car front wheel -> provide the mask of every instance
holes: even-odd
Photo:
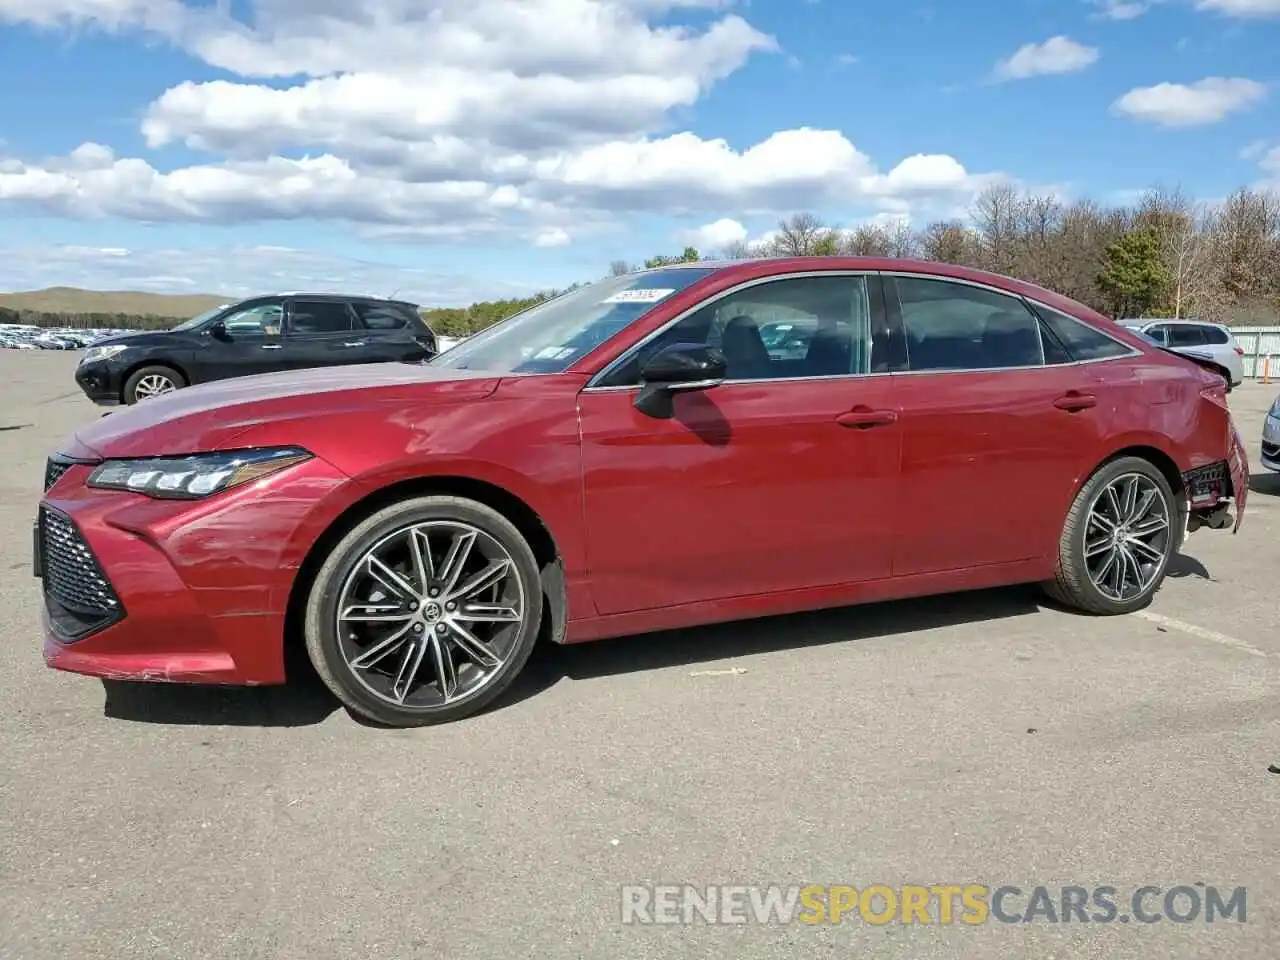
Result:
[[[506,689],[521,671],[533,648],[541,621],[542,599],[535,557],[519,531],[502,514],[476,501],[449,495],[412,498],[386,507],[359,523],[330,552],[311,586],[305,619],[305,638],[310,659],[326,685],[351,711],[376,722],[400,728],[458,720],[483,708]]]
[[[186,386],[186,380],[175,370],[169,367],[155,365],[144,367],[134,372],[127,380],[123,390],[125,403],[131,405],[143,400],[171,392]]]
[[[1100,615],[1125,614],[1145,607],[1160,586],[1179,541],[1180,506],[1163,474],[1148,460],[1123,456],[1104,465],[1082,487],[1068,514],[1059,543],[1059,560],[1055,578],[1044,586],[1051,597],[1069,606]]]

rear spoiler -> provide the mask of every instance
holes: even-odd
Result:
[[[1204,369],[1221,376],[1224,380],[1226,392],[1230,393],[1232,389],[1232,377],[1228,368],[1205,356],[1180,351],[1157,344],[1158,348],[1169,354],[1192,362]]]

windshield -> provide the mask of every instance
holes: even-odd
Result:
[[[183,322],[175,327],[169,328],[172,331],[184,331],[192,329],[200,325],[225,310],[228,305],[224,304],[200,314]]]
[[[430,365],[452,369],[472,369],[511,373],[558,373],[645,314],[663,300],[716,271],[717,268],[676,268],[655,270],[606,279],[575,290],[492,325],[431,360]]]

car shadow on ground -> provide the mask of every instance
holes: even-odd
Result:
[[[1280,497],[1280,473],[1265,471],[1252,474],[1249,483],[1249,488],[1251,492],[1260,494]],[[1246,505],[1246,516],[1247,514],[1247,503]]]
[[[541,644],[511,688],[482,712],[501,710],[533,697],[566,680],[577,681],[676,667],[691,667],[765,653],[842,643],[849,644],[920,630],[980,623],[1042,613],[1044,609],[1058,609],[1034,584],[854,606],[561,646]],[[256,688],[218,687],[103,680],[106,697],[103,713],[110,718],[155,724],[293,727],[319,723],[342,708],[301,655],[290,655],[288,685]],[[1180,554],[1170,562],[1168,576],[1212,578],[1206,568],[1196,559]],[[365,726],[381,726],[348,712],[353,720]]]
[[[641,671],[699,664],[762,653],[837,643],[852,643],[910,631],[1003,619],[1039,612],[1042,596],[1035,587],[1016,587],[865,605],[619,638],[568,646],[540,645],[511,689],[483,712],[502,709],[534,696],[565,680],[585,680]],[[288,662],[288,685],[250,688],[102,680],[105,693],[104,715],[113,719],[155,724],[229,726],[294,727],[320,723],[342,707],[322,683],[304,657],[294,653]],[[351,717],[364,726],[379,726],[355,715]]]
[[[1035,585],[969,592],[847,607],[561,646],[546,644],[537,651],[511,689],[488,709],[501,709],[538,694],[564,680],[585,680],[673,667],[690,667],[758,654],[839,643],[850,644],[912,631],[992,621],[1040,613],[1046,599]]]
[[[155,724],[178,725],[286,727],[305,726],[321,722],[341,707],[313,671],[300,672],[288,685],[268,687],[230,687],[108,680],[102,680],[105,696],[104,715],[113,719]]]

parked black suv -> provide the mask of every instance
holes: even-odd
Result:
[[[438,353],[436,337],[412,302],[365,297],[294,293],[255,297],[211,310],[168,330],[111,336],[91,344],[76,370],[75,379],[89,398],[99,405],[128,404],[193,384],[252,374],[334,365],[392,361],[422,361]]]

